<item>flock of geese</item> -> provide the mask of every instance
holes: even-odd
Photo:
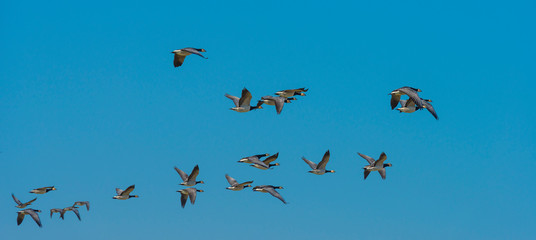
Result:
[[[252,94],[244,87],[239,98],[225,93],[226,97],[232,100],[235,106],[231,110],[242,113],[257,109],[262,109],[263,104],[274,106],[278,115],[281,113],[285,103],[297,100],[295,96],[304,96],[308,89],[304,88],[282,90],[275,93],[276,96],[262,96],[255,106],[251,106]],[[402,113],[412,113],[418,110],[427,109],[436,120],[438,116],[432,105],[430,104],[431,100],[421,98],[418,93],[423,91],[416,88],[406,86],[394,90],[388,95],[391,95],[391,110],[395,109]],[[181,206],[184,208],[189,197],[191,205],[194,205],[198,192],[204,191],[193,187],[198,184],[204,184],[204,181],[197,181],[196,179],[199,174],[199,167],[197,164],[189,175],[175,166],[176,171],[182,180],[180,185],[188,187],[177,191],[180,195]],[[386,163],[387,155],[382,152],[377,160],[369,156],[359,153],[358,154],[367,161],[369,165],[363,167],[364,173],[365,180],[371,172],[376,171],[379,173],[382,179],[386,179],[386,167],[392,167],[392,164]],[[279,163],[272,163],[278,159],[279,152],[270,156],[270,154],[259,154],[241,158],[238,162],[251,164],[250,166],[263,170],[269,169],[275,166],[279,166]],[[23,203],[12,194],[13,199],[17,204],[17,208],[24,209],[17,212],[17,224],[20,225],[23,221],[26,215],[30,215],[40,228],[42,226],[41,221],[38,214],[41,210],[25,208],[37,200],[37,197],[25,203]],[[334,173],[335,171],[326,169],[330,156],[330,152],[328,149],[318,164],[303,157],[302,160],[311,168],[310,173],[318,175],[322,175],[326,173]],[[193,54],[208,59],[200,53],[207,51],[205,49],[191,48],[185,48],[171,51],[174,55],[174,67],[180,67],[184,62],[186,56]],[[52,219],[53,213],[60,213],[60,218],[64,219],[65,212],[73,211],[81,222],[80,214],[78,210],[79,206],[85,206],[89,212],[89,201],[77,201],[71,206],[63,208],[56,208],[50,209],[50,215]],[[258,192],[269,193],[274,197],[286,204],[286,200],[275,189],[283,189],[283,186],[263,185],[252,187],[252,190]],[[239,191],[252,186],[253,181],[248,181],[240,183],[236,180],[227,174],[225,176],[230,186],[225,189],[235,191]],[[135,188],[135,185],[131,185],[124,190],[116,188],[116,194],[112,199],[123,200],[140,197],[137,195],[131,195]],[[55,186],[32,189],[29,193],[38,194],[44,194],[56,190]],[[400,99],[403,95],[407,95],[408,99],[404,100]],[[399,108],[396,107],[400,104]]]

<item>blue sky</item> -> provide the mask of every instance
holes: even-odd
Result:
[[[351,239],[533,239],[536,233],[535,180],[536,154],[533,98],[536,74],[535,17],[536,4],[532,1],[379,1],[363,3],[343,2],[172,1],[155,3],[139,2],[5,1],[0,4],[0,203],[0,237],[7,239],[108,239],[122,237],[136,239],[174,239],[180,236],[196,239],[323,239],[328,238]],[[256,98],[289,88],[309,87],[308,95],[286,106],[279,116],[272,107],[248,113],[231,112],[232,103],[223,94],[237,95],[246,86]],[[407,85],[423,89],[421,96],[432,99],[440,121],[425,111],[405,115],[389,109],[389,91]],[[23,201],[36,197],[27,193],[31,189],[54,184],[59,190],[39,196],[33,207],[44,211],[41,229],[28,219],[17,227],[11,192]],[[178,190],[180,181],[174,165],[188,172],[198,163],[201,169],[199,179],[205,182],[194,206],[180,207]],[[239,181],[254,180],[254,185],[270,184],[285,186],[280,192],[289,204],[285,205],[269,195],[246,190],[239,192],[227,191],[226,172]],[[386,181],[373,172],[365,182],[361,168],[367,163],[355,153],[360,152],[377,158],[383,150],[394,167],[388,168]],[[242,157],[255,154],[280,152],[280,166],[266,172],[235,162]],[[91,211],[81,210],[82,223],[69,214],[64,221],[48,218],[48,209],[67,206],[82,199],[92,202]],[[187,47],[205,48],[208,59],[190,55],[179,69],[173,68],[171,50]],[[337,173],[313,176],[301,156],[317,162],[328,148],[332,152],[328,167]],[[140,198],[123,201],[112,200],[115,187],[125,188],[133,183]]]

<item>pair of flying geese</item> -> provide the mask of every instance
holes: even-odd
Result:
[[[251,92],[245,88],[242,89],[241,98],[227,94],[225,94],[226,97],[232,100],[235,105],[231,110],[238,112],[248,112],[255,109],[262,109],[263,104],[275,106],[277,114],[280,114],[282,110],[285,103],[291,103],[291,100],[298,100],[294,96],[304,96],[308,89],[303,88],[282,90],[274,93],[279,96],[264,96],[258,101],[256,106],[250,106],[252,98]]]
[[[421,89],[410,87],[405,86],[394,90],[388,95],[391,95],[391,108],[395,109],[400,102],[401,107],[396,109],[400,112],[408,113],[412,113],[418,110],[425,108],[434,116],[434,118],[438,119],[438,116],[433,106],[429,103],[433,101],[429,99],[424,99],[419,96],[418,92],[422,92]],[[401,100],[401,95],[407,95],[409,98],[406,100]]]

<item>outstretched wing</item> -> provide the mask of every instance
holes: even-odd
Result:
[[[268,165],[272,162],[276,160],[278,157],[278,153],[275,154],[267,158],[263,161],[266,165]]]
[[[250,92],[245,88],[243,88],[241,96],[239,102],[239,107],[248,107],[250,106],[250,102],[252,98],[252,96]]]
[[[197,191],[197,189],[193,188],[187,188],[186,190],[188,193],[188,195],[190,199],[191,204],[194,204],[196,199]]]
[[[317,166],[317,169],[325,169],[326,166],[329,160],[330,156],[330,152],[331,151],[327,150],[322,159]]]
[[[78,209],[73,207],[73,210],[72,210],[76,215],[81,222],[81,220],[80,215]]]
[[[365,169],[364,172],[364,178],[366,181],[366,179],[370,173],[370,171]]]
[[[180,176],[183,181],[187,181],[188,177],[188,175],[184,172],[178,168],[176,167],[173,168],[176,170],[176,171]]]
[[[199,167],[197,164],[192,171],[188,178],[188,180],[192,180],[195,181],[197,176],[198,176],[199,172]]]
[[[383,164],[384,162],[387,158],[386,154],[383,152],[382,152],[378,160],[374,162],[374,166],[377,167],[383,167]]]
[[[423,101],[423,104],[426,109],[437,119],[438,119],[438,115],[437,115],[435,110],[432,105],[428,102],[427,101]]]
[[[313,170],[316,169],[317,169],[317,164],[309,160],[304,157],[302,157],[302,161],[303,159]]]
[[[120,195],[125,196],[127,196],[134,190],[135,186],[136,185],[132,185],[130,186],[121,193]]]
[[[239,102],[240,98],[238,98],[238,97],[227,94],[225,94],[226,97],[232,100],[233,100],[234,103],[236,107],[239,107]]]
[[[397,90],[401,92],[402,92],[409,96],[409,98],[413,100],[418,107],[419,109],[424,107],[422,102],[423,102],[416,91],[408,87],[404,87]]]
[[[400,95],[395,94],[391,94],[391,102],[390,100],[391,108],[394,109],[395,109],[398,104],[400,100]]]
[[[18,205],[22,205],[22,202],[15,197],[13,193],[12,196],[12,197],[14,200]]]
[[[174,67],[178,67],[182,65],[184,61],[186,56],[182,56],[182,55],[175,54],[174,57]]]
[[[180,50],[182,50],[190,53],[193,54],[197,55],[206,59],[208,59],[202,55],[197,49],[188,47],[189,48],[184,48]]]
[[[124,191],[122,189],[116,188],[116,191],[117,195],[122,195],[120,194]]]
[[[362,158],[366,159],[369,164],[372,165],[375,161],[374,159],[366,155],[359,153],[358,153]]]
[[[42,227],[42,225],[39,217],[37,213],[34,211],[30,209],[27,209],[26,211],[33,219],[37,224],[40,227]]]
[[[225,176],[230,185],[233,186],[238,185],[238,183],[235,179],[231,177],[227,174]]]
[[[384,168],[378,171],[381,176],[382,179],[386,179],[386,169]]]
[[[285,205],[286,203],[286,202],[283,198],[275,189],[271,187],[266,187],[268,188],[264,188],[265,190],[273,196],[277,198],[283,202]]]

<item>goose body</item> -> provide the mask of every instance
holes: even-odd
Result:
[[[53,213],[60,213],[60,217],[61,217],[61,213],[63,210],[64,209],[54,208],[52,209],[50,209],[50,216],[52,219]]]
[[[25,203],[23,203],[12,194],[12,197],[17,204],[16,208],[26,208],[29,204],[30,206],[32,202],[36,201],[37,198],[35,198]]]
[[[78,210],[77,208],[79,207],[72,206],[70,207],[63,208],[61,212],[60,213],[60,218],[63,219],[64,219],[64,216],[67,211],[71,211],[75,213],[79,220],[81,221],[81,218]],[[52,213],[51,214],[52,216]]]
[[[243,88],[240,98],[227,94],[225,94],[226,97],[232,100],[235,105],[235,107],[229,109],[238,112],[248,112],[251,110],[258,109],[262,109],[262,103],[258,103],[257,106],[250,106],[251,101],[252,97],[251,93],[245,88]]]
[[[44,194],[50,191],[53,191],[57,189],[53,186],[49,187],[47,187],[37,188],[30,191],[30,193],[39,194]]]
[[[204,182],[202,181],[196,181],[196,177],[198,176],[199,172],[199,167],[197,164],[193,169],[190,175],[187,174],[178,168],[176,166],[175,169],[180,176],[183,181],[180,185],[189,186],[193,186],[199,183],[204,184]]]
[[[309,160],[304,157],[302,157],[302,161],[303,160],[310,166],[312,170],[308,172],[318,175],[322,175],[326,173],[327,172],[333,173],[336,171],[332,170],[326,170],[325,168],[329,160],[330,156],[330,152],[331,151],[327,150],[323,157],[321,161],[317,164]]]
[[[291,100],[295,100],[296,98],[277,97],[269,96],[263,96],[265,97],[261,97],[261,99],[259,102],[259,104],[275,105],[276,110],[277,114],[280,114],[282,110],[285,103],[291,103],[290,99]]]
[[[299,88],[297,89],[292,89],[282,90],[275,93],[275,94],[280,96],[282,97],[286,97],[286,98],[298,95],[303,96],[305,96],[305,93],[303,93],[308,91],[308,89],[303,88]]]
[[[421,92],[421,90],[416,88],[408,87],[406,87],[408,86],[393,90],[389,95],[391,95],[391,109],[395,109],[399,102],[402,95],[408,95],[409,98],[412,99],[417,106],[417,110],[423,108],[423,104],[421,99],[418,95],[418,92]]]
[[[135,186],[136,185],[132,185],[127,188],[128,189],[122,190],[116,187],[116,191],[117,195],[113,197],[113,199],[124,200],[126,200],[130,198],[137,198],[140,196],[136,195],[130,195],[130,193],[134,190]]]
[[[171,53],[174,54],[174,67],[178,67],[182,65],[184,61],[186,56],[193,54],[197,55],[203,58],[208,59],[202,55],[201,52],[206,52],[206,50],[205,49],[201,49],[188,47],[189,48],[185,48],[172,51]]]
[[[373,158],[363,154],[359,153],[358,154],[366,160],[369,164],[370,165],[364,167],[364,178],[365,180],[370,173],[370,172],[374,171],[378,171],[381,176],[382,179],[386,179],[386,172],[385,168],[387,167],[391,167],[393,165],[389,163],[385,164],[384,163],[384,162],[387,158],[386,154],[382,152],[378,160],[374,160]]]
[[[226,188],[226,189],[234,191],[238,191],[242,190],[247,187],[251,187],[251,185],[250,184],[254,181],[249,181],[242,183],[239,184],[235,179],[231,177],[227,174],[225,176],[227,180],[231,186]]]
[[[255,186],[252,190],[254,191],[266,193],[269,193],[280,200],[285,204],[286,204],[286,202],[283,198],[275,189],[283,189],[283,187],[279,186],[266,185],[263,185],[259,186]]]
[[[41,221],[38,215],[41,211],[40,210],[32,209],[23,209],[25,210],[18,211],[17,221],[17,225],[20,225],[23,221],[26,215],[30,215],[39,227],[42,227]]]
[[[197,192],[204,192],[203,190],[199,190],[195,188],[185,188],[187,189],[178,190],[177,193],[178,191],[181,195],[181,204],[182,208],[184,208],[188,198],[190,198],[190,201],[192,205],[195,203]]]
[[[73,207],[76,206],[83,206],[85,205],[87,210],[89,211],[90,206],[89,201],[78,201],[74,203],[73,206]]]

